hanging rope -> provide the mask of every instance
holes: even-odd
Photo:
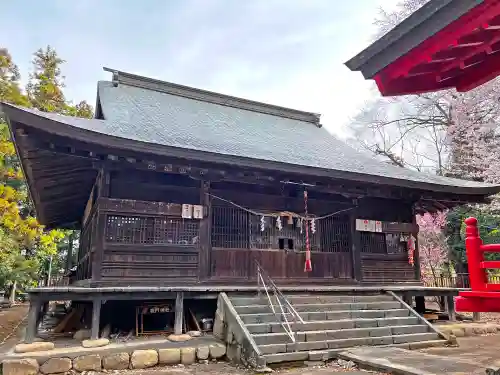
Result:
[[[306,220],[305,225],[306,249],[306,257],[304,269],[304,272],[311,272],[312,270],[311,255],[310,251],[309,230],[309,224]],[[307,190],[304,190],[304,197],[305,215],[307,221],[308,213],[308,195]]]
[[[211,197],[223,201],[252,214],[263,217],[281,217],[282,212],[265,213],[252,210],[242,206],[227,199],[214,195],[210,193],[205,193]],[[307,225],[307,222],[314,220],[316,221],[324,219],[340,214],[340,213],[349,211],[354,209],[355,207],[348,208],[337,211],[321,216],[308,218],[306,212],[306,217],[295,213],[287,213],[300,220]]]

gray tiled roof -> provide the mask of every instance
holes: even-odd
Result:
[[[318,127],[313,123],[192,99],[185,97],[123,84],[114,85],[110,82],[98,82],[98,93],[104,119],[81,119],[25,109],[27,111],[73,127],[112,136],[151,144],[206,152],[251,160],[263,160],[321,170],[346,172],[361,175],[387,178],[415,183],[415,187],[434,190],[432,186],[467,188],[493,188],[487,184],[448,178],[418,172],[390,165],[355,150],[329,133],[326,129]]]

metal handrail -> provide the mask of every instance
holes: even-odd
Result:
[[[256,259],[255,261],[257,269],[258,292],[260,296],[260,290],[261,282],[267,297],[270,307],[272,311],[293,343],[296,343],[295,333],[292,328],[286,314],[290,313],[293,319],[293,323],[297,323],[297,321],[302,324],[306,323],[288,300],[279,289],[266,271],[262,267]],[[268,285],[274,294],[280,311],[277,312],[270,294],[269,291]]]

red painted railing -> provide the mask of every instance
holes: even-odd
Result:
[[[500,252],[500,244],[489,244],[485,245],[480,237],[476,218],[472,218],[465,219],[466,229],[466,237],[465,241],[469,272],[470,291],[461,291],[456,299],[456,307],[457,311],[468,312],[500,312],[500,284],[496,283],[491,283],[488,277],[487,269],[500,269],[500,261],[488,261],[484,259],[484,254],[488,252]]]

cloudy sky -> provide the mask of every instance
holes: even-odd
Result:
[[[29,0],[3,0],[0,28],[0,46],[8,48],[26,78],[30,69],[31,54],[37,49],[51,44],[66,61],[63,70],[66,80],[66,96],[74,101],[85,99],[94,104],[97,80],[110,79],[109,74],[101,70],[104,66],[182,84],[298,109],[321,113],[324,125],[332,132],[341,136],[345,135],[345,126],[363,104],[372,95],[371,84],[363,80],[360,73],[352,73],[342,64],[370,42],[374,32],[373,19],[380,6],[391,10],[398,0],[142,0],[82,0],[78,1],[56,0],[37,1]]]

